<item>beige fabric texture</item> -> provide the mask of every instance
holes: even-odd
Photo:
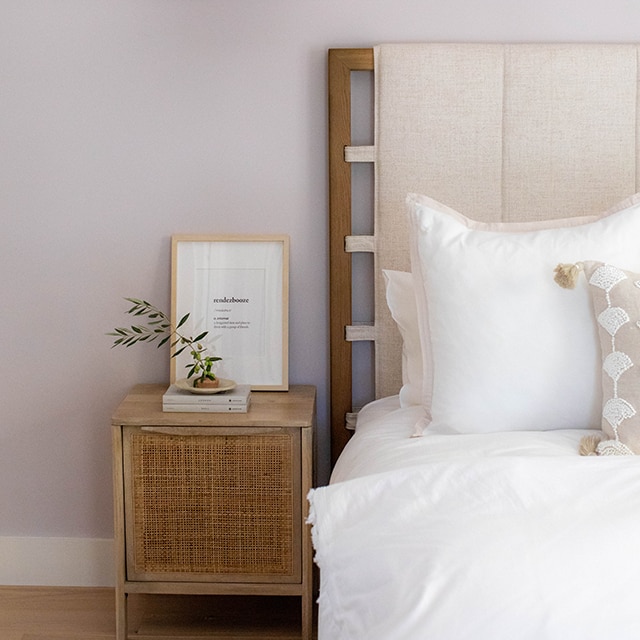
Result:
[[[636,454],[640,454],[640,325],[640,274],[627,271],[594,260],[582,263],[592,299],[600,339],[603,367],[602,375],[603,407],[602,429],[609,438],[623,444]]]
[[[423,193],[479,221],[525,221],[588,215],[603,211],[637,190],[638,174],[638,45],[558,44],[425,44],[385,44],[375,48],[375,229],[377,251],[375,259],[376,397],[397,393],[401,385],[401,339],[386,306],[382,269],[409,270],[408,233],[405,203],[407,193]]]

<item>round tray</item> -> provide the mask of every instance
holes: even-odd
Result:
[[[189,391],[190,393],[206,395],[214,394],[231,390],[236,387],[236,382],[228,379],[218,378],[219,382],[219,386],[215,388],[194,388],[192,379],[183,378],[176,381],[175,384],[179,389]]]

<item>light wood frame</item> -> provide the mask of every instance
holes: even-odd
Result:
[[[239,255],[229,262],[230,268],[245,270],[239,264],[247,264],[247,271],[255,270],[255,266],[246,262],[247,256],[250,261],[255,253],[250,250],[258,243],[270,244],[280,252],[278,265],[264,263],[258,266],[265,272],[267,280],[279,288],[281,300],[270,301],[267,290],[264,300],[264,331],[262,335],[253,335],[254,339],[261,337],[264,348],[275,346],[274,353],[265,353],[263,357],[255,356],[255,367],[239,365],[235,367],[228,361],[234,359],[234,353],[230,352],[231,347],[222,343],[222,349],[215,346],[211,354],[223,357],[222,368],[227,368],[228,374],[222,376],[231,379],[240,384],[249,384],[253,390],[270,390],[283,391],[289,388],[288,372],[289,368],[288,355],[289,297],[289,252],[290,240],[288,235],[173,235],[172,242],[171,316],[174,327],[185,313],[193,313],[193,309],[181,302],[180,288],[186,285],[183,280],[187,274],[191,280],[189,286],[195,281],[195,273],[183,273],[191,271],[181,263],[181,256],[192,243],[199,247],[201,253],[214,251],[217,245],[228,254],[237,248]],[[211,318],[196,320],[194,325],[190,325],[194,315],[185,326],[189,336],[204,330],[209,330],[208,340],[215,340],[216,334],[215,328],[224,335],[225,329]],[[171,357],[171,383],[175,382],[183,368],[188,356]],[[267,363],[275,358],[279,359],[273,368],[266,371],[262,370],[263,363]],[[224,258],[216,258],[215,264],[219,267]],[[268,305],[277,305],[268,314]],[[227,327],[228,336],[232,335],[232,329]],[[234,375],[234,371],[242,372],[241,376]],[[256,371],[255,377],[250,373],[252,369]],[[275,268],[280,271],[271,273]],[[235,328],[233,332],[242,331]]]

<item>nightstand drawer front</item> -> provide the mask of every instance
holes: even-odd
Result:
[[[170,435],[128,426],[124,433],[125,515],[128,552],[126,577],[130,580],[150,580],[254,582],[299,582],[301,578],[300,525],[300,432],[296,429],[257,430],[254,435],[242,430],[238,432],[186,435]]]

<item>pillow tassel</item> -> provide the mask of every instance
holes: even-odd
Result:
[[[580,440],[579,447],[579,456],[594,456],[598,455],[597,448],[602,439],[600,435],[595,434],[585,436]]]
[[[583,265],[582,261],[574,264],[561,263],[557,265],[554,271],[555,274],[554,279],[557,284],[563,288],[568,289],[574,289],[576,285],[579,274],[583,269]]]
[[[427,416],[423,416],[416,422],[414,426],[414,430],[410,438],[418,438],[423,436],[423,432],[428,426],[430,421]]]

